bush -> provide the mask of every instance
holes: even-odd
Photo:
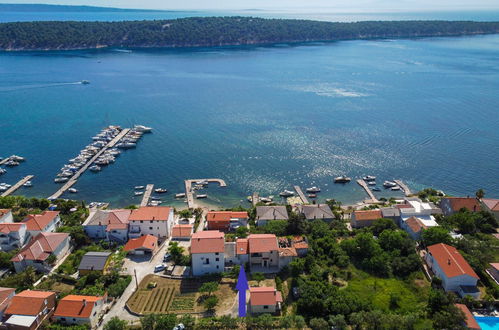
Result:
[[[218,303],[219,302],[218,297],[214,296],[210,296],[204,300],[204,307],[209,311],[213,311],[214,309]]]
[[[321,318],[314,318],[310,320],[309,324],[312,330],[325,330],[329,329],[329,325],[327,321]]]

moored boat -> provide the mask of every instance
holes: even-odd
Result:
[[[203,199],[208,197],[207,194],[200,194],[195,196],[197,197],[195,198],[199,199]]]
[[[279,194],[282,197],[289,197],[294,196],[294,192],[293,191],[285,190]]]
[[[146,187],[144,186],[135,186],[134,189],[139,190],[143,189]]]
[[[153,128],[142,125],[136,125],[134,126],[134,130],[136,130],[138,132],[148,133],[152,131],[152,129]]]
[[[90,171],[94,172],[98,172],[101,171],[101,167],[97,165],[94,165],[89,168],[90,170]]]
[[[71,193],[77,193],[78,191],[78,190],[74,188],[70,188],[67,190]]]
[[[27,181],[22,185],[25,187],[32,187],[33,185],[31,181]]]
[[[177,193],[176,195],[175,193],[175,198],[185,198],[186,194],[184,193]]]
[[[158,188],[154,190],[156,194],[157,193],[162,194],[162,193],[166,193],[167,191],[167,189],[159,188]]]
[[[383,185],[385,188],[389,188],[397,186],[397,184],[395,182],[391,181],[384,181]]]
[[[311,193],[313,194],[317,193],[321,191],[321,189],[315,186],[308,188],[306,190],[307,193]]]
[[[364,175],[363,180],[368,181],[372,181],[376,180],[376,176],[372,176],[368,175],[366,176],[365,177]]]
[[[140,191],[135,191],[134,194],[135,196],[139,196],[144,194],[144,192]]]
[[[344,175],[337,177],[334,178],[334,182],[337,183],[347,183],[351,181],[351,178]]]

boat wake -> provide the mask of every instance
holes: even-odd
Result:
[[[9,92],[28,89],[47,88],[53,87],[57,87],[71,85],[82,85],[84,81],[79,81],[77,82],[57,83],[37,84],[23,85],[4,87],[0,87],[0,92]]]

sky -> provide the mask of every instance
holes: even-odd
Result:
[[[334,10],[340,12],[357,12],[428,11],[442,10],[446,11],[459,10],[476,10],[499,9],[499,0],[40,0],[0,0],[0,3],[39,3],[73,5],[85,5],[126,8],[155,9],[232,9],[264,9],[302,11]]]

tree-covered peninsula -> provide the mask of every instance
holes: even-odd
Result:
[[[499,22],[443,21],[372,21],[349,23],[339,23],[304,20],[268,19],[245,17],[195,17],[170,20],[103,22],[50,21],[44,22],[20,22],[0,24],[0,50],[18,51],[27,50],[57,50],[86,49],[112,47],[128,47],[132,48],[149,47],[202,47],[263,44],[345,40],[352,39],[399,38],[470,35],[499,33]]]

